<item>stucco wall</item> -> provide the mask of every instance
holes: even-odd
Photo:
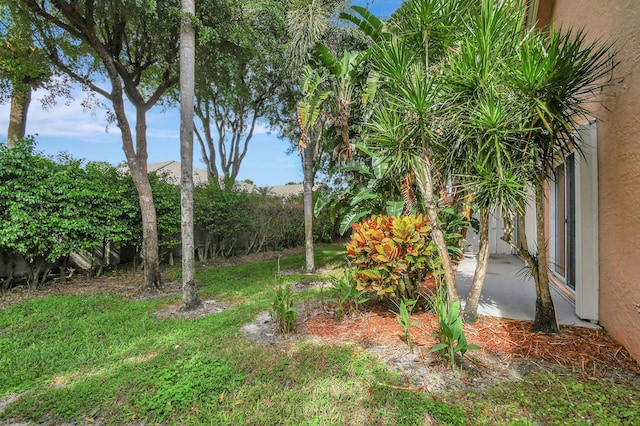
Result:
[[[599,222],[600,304],[600,321],[607,331],[630,351],[636,360],[640,360],[640,306],[640,252],[640,0],[557,0],[553,9],[553,22],[564,27],[586,28],[589,42],[598,39],[614,41],[620,63],[615,75],[625,78],[623,82],[616,87],[608,89],[604,104],[610,109],[597,108],[598,124]]]

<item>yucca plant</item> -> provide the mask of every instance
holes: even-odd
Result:
[[[473,322],[477,319],[477,304],[488,257],[488,219],[490,210],[497,208],[506,219],[525,210],[528,188],[534,188],[537,226],[537,245],[543,252],[546,245],[544,210],[544,188],[546,180],[553,179],[552,164],[574,149],[581,150],[576,136],[577,125],[588,116],[587,103],[595,100],[602,88],[611,83],[611,72],[616,65],[609,44],[587,43],[582,31],[565,31],[548,28],[538,32],[524,28],[524,11],[519,2],[482,0],[478,14],[469,19],[465,30],[443,70],[443,103],[441,111],[445,125],[453,136],[446,141],[447,155],[441,157],[450,167],[448,172],[459,176],[466,181],[464,187],[479,208],[481,221],[479,260],[464,315],[466,321]],[[530,253],[525,234],[515,245],[508,234],[506,238],[527,262],[533,273],[537,292],[535,330],[554,332],[558,331],[549,285],[547,257]]]
[[[546,245],[544,205],[544,192],[545,182],[553,178],[553,163],[575,149],[580,153],[580,141],[577,137],[577,127],[586,119],[592,117],[592,112],[587,105],[602,101],[600,95],[605,87],[615,83],[613,71],[617,65],[611,44],[599,42],[587,43],[584,31],[548,28],[543,31],[531,34],[517,49],[517,60],[510,65],[509,84],[513,89],[525,114],[523,126],[530,129],[522,137],[524,144],[517,152],[521,157],[518,161],[523,165],[528,180],[535,190],[537,253],[531,253],[524,234],[516,245],[507,235],[507,239],[528,264],[536,284],[536,309],[533,330],[547,332],[558,332],[558,326],[549,287],[548,259],[544,252]]]
[[[380,89],[378,97],[380,104],[374,110],[372,118],[366,125],[364,140],[369,148],[383,158],[389,166],[386,173],[390,176],[405,177],[409,175],[415,183],[419,197],[418,211],[425,213],[431,222],[431,236],[443,261],[444,278],[450,295],[450,300],[457,300],[458,296],[447,246],[438,217],[438,206],[434,193],[433,161],[434,147],[439,136],[433,129],[435,106],[438,100],[439,86],[438,80],[429,75],[419,56],[406,51],[406,47],[395,38],[388,45],[388,50],[381,49],[379,55],[374,61],[383,79],[387,79]]]
[[[514,149],[520,149],[519,139],[523,132],[519,130],[523,121],[519,106],[507,84],[508,64],[514,60],[518,44],[526,34],[523,29],[524,9],[515,7],[513,2],[495,2],[491,0],[485,0],[479,3],[479,11],[468,20],[454,53],[443,71],[443,113],[453,136],[447,139],[442,157],[443,167],[449,175],[455,175],[479,212],[479,234],[478,261],[464,311],[464,322],[471,323],[477,322],[477,309],[489,258],[489,217],[492,210],[497,209],[505,216],[510,216],[516,206],[522,206],[527,197],[524,173],[517,171],[522,166],[516,162],[521,156],[513,153]]]

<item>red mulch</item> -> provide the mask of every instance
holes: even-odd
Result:
[[[524,358],[535,362],[542,360],[561,365],[589,376],[602,375],[622,369],[633,374],[640,374],[640,368],[624,347],[615,342],[604,330],[570,326],[562,326],[560,334],[547,334],[531,331],[532,322],[488,317],[481,317],[480,321],[474,325],[465,325],[464,329],[468,342],[481,345],[481,352],[499,354],[505,358]],[[401,336],[403,329],[398,323],[394,314],[380,308],[357,315],[351,315],[339,322],[332,317],[321,315],[308,318],[300,324],[300,328],[324,341],[338,343],[353,342],[363,347],[404,345]],[[437,319],[432,312],[423,312],[412,315],[412,320],[421,322],[419,326],[412,327],[412,340],[416,346],[432,347],[437,341],[430,336],[437,328]]]

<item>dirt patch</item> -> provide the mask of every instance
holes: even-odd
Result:
[[[143,280],[143,275],[142,271],[125,267],[121,267],[114,271],[107,271],[100,277],[86,277],[78,274],[67,280],[56,279],[37,289],[30,288],[24,285],[15,286],[8,290],[0,290],[0,309],[27,300],[55,295],[86,295],[107,293],[118,295],[130,299],[136,299],[140,300],[167,297],[181,294],[181,283],[172,281],[164,282],[162,288],[154,293],[140,292],[139,287]],[[227,258],[215,258],[202,262],[197,262],[197,268],[211,268],[245,264],[265,260],[277,259],[278,257],[304,254],[304,247],[274,251],[264,252]],[[294,272],[304,274],[302,270]],[[323,245],[317,245],[319,249]]]
[[[25,392],[11,394],[4,397],[0,398],[0,414],[4,411],[6,407],[28,393],[30,391],[23,391]],[[4,421],[0,421],[0,425],[21,426],[29,424],[25,423],[16,423],[11,420]]]
[[[433,339],[424,336],[426,331],[413,330],[417,340],[411,353],[401,336],[402,331],[393,314],[368,312],[358,315],[351,315],[339,322],[334,319],[332,310],[318,302],[311,302],[297,305],[300,318],[294,323],[296,332],[286,335],[279,333],[274,320],[267,311],[263,312],[253,321],[242,327],[242,331],[248,339],[260,344],[271,346],[295,340],[306,340],[324,342],[332,344],[354,344],[358,353],[368,351],[404,377],[404,388],[436,394],[454,390],[472,387],[480,387],[497,381],[518,380],[531,369],[521,360],[509,362],[497,355],[475,354],[465,360],[465,365],[462,375],[459,370],[452,371],[442,358],[429,352]]]
[[[295,292],[299,292],[307,290],[316,289],[321,289],[319,288],[325,289],[333,287],[329,281],[325,281],[302,280],[298,282],[291,285],[291,289]]]
[[[293,248],[285,249],[278,251],[269,251],[244,255],[230,257],[228,258],[215,258],[202,262],[198,262],[198,267],[207,267],[230,266],[251,263],[267,260],[271,260],[283,257],[304,254],[306,249],[302,247]],[[321,247],[324,245],[315,245],[316,249]],[[302,270],[295,273],[304,273]]]
[[[37,298],[59,295],[90,295],[107,293],[121,296],[130,299],[148,299],[166,297],[181,294],[181,283],[170,281],[163,283],[162,288],[153,293],[141,292],[139,286],[143,279],[142,272],[127,270],[120,270],[100,277],[87,277],[77,276],[66,281],[57,281],[49,283],[45,286],[34,289],[24,286],[18,286],[0,293],[0,309],[20,302]]]
[[[181,305],[176,305],[154,313],[157,319],[174,318],[200,318],[223,311],[226,307],[225,304],[211,300],[203,300],[201,306],[196,309],[185,311],[180,310]]]
[[[283,335],[278,332],[273,318],[267,310],[259,314],[253,322],[243,325],[242,331],[249,340],[268,346],[274,345],[292,339],[294,335]]]

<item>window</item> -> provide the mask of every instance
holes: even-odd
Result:
[[[575,291],[575,279],[576,225],[576,187],[575,164],[575,153],[566,157],[565,162],[555,168],[555,180],[552,185],[552,200],[551,221],[552,225],[551,266],[555,274],[569,288]]]

